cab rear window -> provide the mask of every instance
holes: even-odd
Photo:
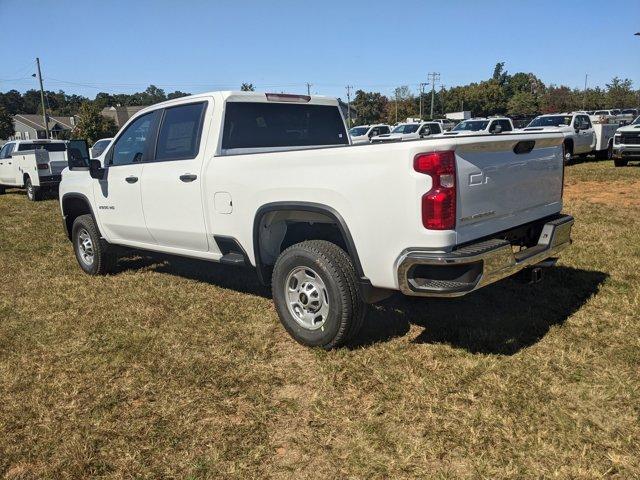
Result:
[[[222,144],[222,150],[258,148],[303,147],[345,145],[349,142],[343,121],[338,108],[334,106],[247,102],[229,102],[226,106]]]

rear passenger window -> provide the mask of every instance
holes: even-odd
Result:
[[[164,115],[159,132],[155,158],[156,161],[191,159],[196,157],[199,149],[205,103],[203,102],[194,104],[182,105],[165,109]]]
[[[335,106],[252,102],[227,102],[225,109],[224,126],[222,144],[222,150],[236,149],[325,146],[334,145],[348,145],[349,142],[340,110]]]
[[[389,127],[385,126],[381,126],[383,127],[380,127],[380,134],[388,134],[390,131]]]
[[[508,131],[512,131],[511,125],[509,121],[505,120],[499,120],[498,122],[502,127],[502,131],[504,132]]]

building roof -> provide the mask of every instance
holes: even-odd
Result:
[[[45,128],[42,116],[37,114],[17,114],[13,117],[15,122],[19,122],[29,127],[39,130],[45,130]],[[54,116],[48,115],[49,130],[59,129],[66,130],[72,130],[74,127],[72,117],[58,116]]]
[[[147,107],[144,106],[110,106],[102,109],[101,114],[106,117],[113,119],[118,127],[122,127],[134,114],[143,109]]]

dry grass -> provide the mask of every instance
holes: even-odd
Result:
[[[582,182],[590,182],[585,195],[570,194],[566,210],[576,215],[575,243],[541,285],[525,287],[509,279],[458,301],[428,301],[395,297],[372,309],[360,345],[328,353],[297,346],[280,326],[267,292],[259,286],[252,272],[193,261],[143,256],[122,259],[117,275],[93,279],[81,273],[61,229],[57,202],[51,200],[32,205],[17,190],[0,198],[0,477],[9,478],[532,478],[640,478],[640,206],[609,201],[591,202],[594,181],[606,189],[611,181],[639,183],[640,167],[614,169],[610,162],[576,164],[567,169],[567,184],[578,193]]]

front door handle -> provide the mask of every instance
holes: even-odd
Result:
[[[184,182],[191,182],[197,179],[197,175],[193,174],[184,174],[179,177],[180,180]]]
[[[125,178],[126,182],[132,184],[137,182],[138,181],[138,177],[134,176],[130,176]]]

